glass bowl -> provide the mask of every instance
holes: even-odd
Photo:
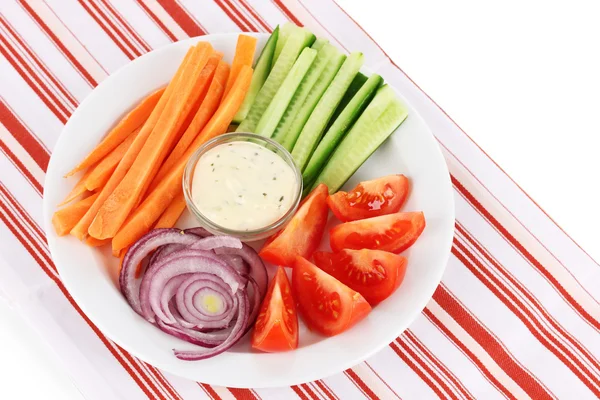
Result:
[[[200,147],[190,158],[187,162],[183,177],[183,190],[188,209],[200,224],[203,227],[215,235],[227,235],[236,237],[243,241],[256,241],[270,236],[282,228],[292,217],[295,213],[301,200],[303,188],[302,176],[290,153],[278,143],[268,138],[252,133],[239,133],[235,132],[221,135],[209,141]],[[197,162],[206,152],[215,147],[226,143],[244,141],[251,142],[269,150],[281,157],[292,169],[296,180],[296,190],[292,204],[285,214],[275,221],[268,225],[258,229],[250,230],[237,230],[224,227],[212,221],[198,209],[193,200],[192,191],[193,176]]]

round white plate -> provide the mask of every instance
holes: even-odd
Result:
[[[119,118],[143,97],[169,81],[190,45],[199,40],[207,41],[225,54],[225,59],[231,62],[238,34],[221,34],[194,38],[169,45],[138,58],[104,80],[81,104],[68,122],[54,150],[47,172],[44,193],[44,217],[50,250],[61,277],[74,300],[104,334],[135,356],[165,371],[204,383],[233,387],[268,387],[292,385],[322,378],[342,371],[360,362],[387,345],[406,329],[426,305],[440,281],[449,256],[454,226],[454,205],[449,173],[438,145],[425,123],[409,104],[409,117],[383,146],[366,162],[345,186],[348,190],[360,181],[395,173],[403,173],[412,180],[412,190],[404,211],[424,210],[427,226],[417,243],[404,253],[409,261],[405,281],[392,296],[374,308],[367,318],[351,329],[335,337],[327,338],[311,333],[301,324],[299,349],[290,352],[271,354],[252,351],[248,335],[229,351],[211,359],[195,362],[181,361],[174,357],[172,349],[194,347],[162,332],[144,320],[131,309],[120,292],[116,280],[117,260],[110,255],[108,248],[102,251],[88,247],[70,236],[57,237],[51,224],[51,215],[80,177],[63,178],[101,139]],[[268,36],[258,33],[260,49]],[[193,222],[188,215],[182,226],[192,226]],[[328,249],[327,233],[322,247]]]

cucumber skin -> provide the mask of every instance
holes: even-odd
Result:
[[[335,77],[337,73],[346,59],[344,54],[338,53],[327,65],[308,95],[301,108],[295,117],[284,137],[281,144],[289,151],[292,151],[305,124],[321,98]]]
[[[280,30],[279,38],[274,50],[273,58],[272,62],[275,63],[281,53],[287,39],[292,31],[296,28],[298,28],[294,23],[289,22],[284,24],[280,28],[280,24],[276,27],[281,29]]]
[[[369,104],[376,94],[379,88],[383,83],[383,78],[376,74],[372,74],[347,104],[326,132],[323,138],[313,153],[303,173],[303,178],[305,186],[310,186],[321,170],[326,163],[329,157],[343,138],[345,134],[354,124]]]
[[[333,114],[327,129],[328,130],[346,106],[352,99],[355,95],[362,87],[369,78],[362,73],[360,71],[355,77]]]
[[[279,59],[274,64],[265,82],[256,96],[248,114],[238,127],[235,132],[254,132],[255,129],[260,119],[295,62],[302,50],[306,47],[311,45],[315,38],[311,33],[296,27],[298,30],[291,33],[281,54]]]
[[[332,115],[358,72],[364,63],[364,54],[357,52],[350,54],[317,104],[315,108],[302,130],[293,148],[292,155],[298,166],[303,171],[320,140]]]
[[[260,55],[256,63],[253,74],[250,86],[243,102],[233,119],[233,123],[241,123],[246,117],[259,91],[269,75],[272,65],[275,48],[280,34],[279,25],[273,31],[262,50]]]
[[[326,44],[330,42],[326,39],[321,38],[317,38],[311,47],[311,48],[315,50],[319,50]]]
[[[284,145],[286,135],[298,114],[302,108],[305,101],[310,94],[312,89],[319,79],[323,72],[334,57],[340,56],[340,52],[332,45],[327,43],[317,52],[317,57],[301,83],[297,91],[294,95],[282,117],[273,135],[273,139]],[[286,150],[290,151],[293,144]]]
[[[282,116],[298,87],[301,81],[313,63],[317,54],[316,50],[306,47],[302,52],[292,67],[261,118],[257,126],[255,133],[268,137],[271,137]],[[278,108],[284,105],[282,110]]]
[[[395,97],[393,90],[388,85],[384,85],[378,91],[371,104],[375,101],[382,91],[391,91],[394,97],[374,123],[370,120],[362,124],[359,119],[335,151],[325,167],[315,181],[311,188],[315,188],[318,184],[323,183],[328,185],[330,195],[339,190],[358,169],[402,123],[408,115],[405,105]],[[364,152],[357,157],[352,151],[357,148]]]

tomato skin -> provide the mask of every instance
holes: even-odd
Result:
[[[388,251],[394,253],[399,253],[410,247],[418,238],[424,229],[426,224],[424,216],[422,212],[401,212],[357,221],[347,222],[336,226],[330,230],[330,244],[333,251],[338,252],[344,249],[363,249],[363,248]]]
[[[395,175],[391,175],[368,181],[361,182],[349,192],[340,191],[328,197],[327,202],[334,215],[342,222],[352,221],[394,213],[399,211],[407,199],[410,188],[410,184],[408,178],[400,174]]]
[[[399,287],[403,280],[406,272],[407,259],[399,255],[379,250],[364,249],[360,250],[345,249],[337,253],[318,251],[313,254],[316,266],[359,293],[373,306],[379,303],[388,297]]]
[[[298,346],[298,322],[295,304],[292,296],[291,287],[288,279],[283,268],[279,267],[275,276],[270,283],[269,287],[253,329],[252,338],[252,347],[266,352],[278,352],[296,349]]]
[[[287,225],[278,233],[269,239],[258,254],[266,261],[277,265],[288,266],[292,266],[296,256],[301,256],[306,258],[310,258],[319,245],[323,236],[327,222],[328,210],[326,202],[328,194],[327,185],[319,184],[300,205],[296,213]]]
[[[323,271],[302,257],[297,257],[295,263],[292,274],[292,288],[299,312],[309,329],[316,331],[327,336],[334,336],[348,329],[364,318],[371,311],[371,307],[361,294],[356,292]]]

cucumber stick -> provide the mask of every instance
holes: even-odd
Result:
[[[313,88],[329,63],[336,57],[343,57],[337,49],[332,45],[327,43],[322,46],[318,51],[317,56],[315,60],[292,98],[273,135],[273,139],[284,145],[284,139],[285,135],[289,130],[296,117]],[[293,145],[293,143],[287,148],[290,152]]]
[[[280,34],[279,25],[274,30],[263,48],[254,68],[254,70],[250,86],[242,104],[234,117],[233,122],[236,123],[240,123],[247,115],[258,93],[268,76],[271,69],[276,45]]]
[[[336,53],[327,64],[309,92],[305,100],[293,119],[283,137],[281,143],[288,151],[292,150],[303,128],[317,104],[333,80],[339,70],[346,59],[346,55],[342,54],[336,49]]]
[[[305,169],[310,157],[318,144],[327,125],[336,108],[364,62],[364,54],[357,52],[350,54],[321,98],[304,126],[293,148],[292,155],[298,166],[302,171]]]
[[[311,48],[305,48],[296,61],[267,108],[265,112],[260,119],[255,131],[255,133],[268,137],[271,137],[277,126],[289,103],[305,75],[311,66],[317,55],[317,51]]]
[[[309,187],[326,163],[329,157],[343,138],[346,133],[360,116],[371,101],[375,95],[378,89],[383,84],[383,78],[377,74],[373,74],[351,98],[325,134],[312,155],[303,173],[303,177],[304,185]],[[352,86],[346,93],[352,89]]]
[[[313,188],[322,183],[327,185],[330,193],[335,193],[396,129],[406,118],[408,114],[406,107],[396,96],[392,88],[384,84],[377,92],[373,99],[337,148],[313,184]]]
[[[360,72],[355,76],[355,77],[343,97],[333,114],[329,124],[327,130],[335,120],[354,96],[361,88],[367,80],[369,78]]]
[[[311,47],[311,48],[315,50],[319,50],[326,44],[330,42],[326,39],[322,38],[317,38]]]
[[[287,23],[282,26],[280,30],[279,39],[276,45],[274,53],[273,63],[275,63],[281,53],[286,42],[291,32],[296,29],[301,29],[292,23]]]
[[[260,119],[286,77],[300,53],[306,47],[312,45],[316,37],[305,30],[294,26],[296,28],[290,34],[279,57],[273,66],[265,82],[258,93],[245,119],[241,122],[236,131],[239,132],[254,132]]]

